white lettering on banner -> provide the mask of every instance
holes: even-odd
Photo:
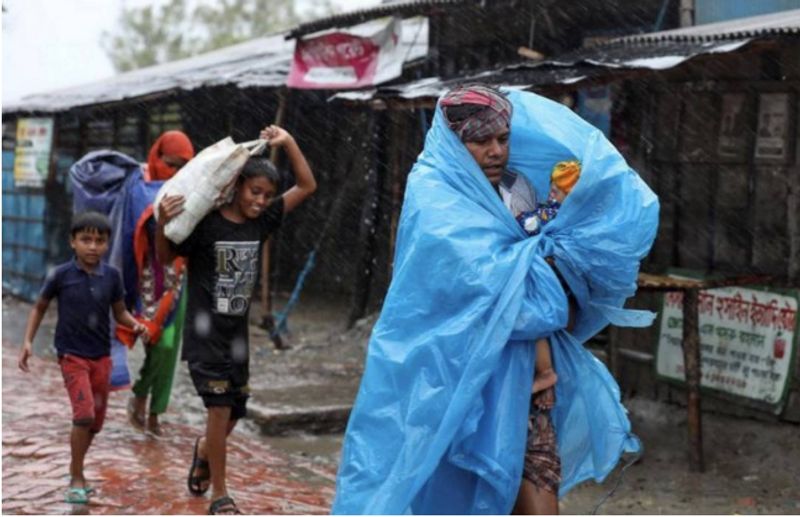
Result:
[[[698,315],[701,356],[701,387],[714,389],[771,404],[780,404],[789,379],[797,326],[798,293],[785,294],[734,287],[699,291],[698,296]],[[679,292],[665,293],[656,363],[658,375],[680,381],[685,381],[682,345],[683,333],[683,294]]]
[[[311,67],[303,78],[306,82],[313,83],[330,83],[332,82],[350,84],[354,84],[358,82],[358,78],[355,70],[351,67]]]

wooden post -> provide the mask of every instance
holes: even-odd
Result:
[[[277,106],[274,124],[282,127],[285,116],[286,106],[288,94],[283,90],[279,90],[276,94],[278,98],[278,106]],[[270,150],[270,159],[272,162],[277,164],[278,152],[278,148],[272,147]]]
[[[389,209],[390,215],[390,228],[388,261],[389,279],[391,279],[393,274],[393,264],[395,248],[395,243],[402,195],[401,191],[400,152],[401,147],[405,145],[406,126],[408,119],[404,112],[396,110],[392,110],[389,115],[389,119],[391,123],[391,133],[389,145],[390,146],[389,153],[391,164],[388,173],[391,192],[391,201]]]
[[[614,378],[619,382],[619,336],[620,332],[618,327],[614,325],[609,325],[607,349],[609,370]]]
[[[385,172],[385,113],[372,111],[369,115],[369,120],[365,131],[370,145],[367,152],[361,161],[367,173],[366,178],[367,183],[365,196],[362,202],[359,232],[355,277],[353,303],[348,320],[347,328],[352,328],[356,321],[363,317],[366,313],[374,269],[373,261],[376,249],[376,235],[381,209],[382,211],[380,195]]]
[[[700,386],[701,374],[700,349],[698,315],[698,289],[685,289],[683,299],[683,350],[687,392],[687,418],[689,437],[689,463],[691,472],[704,472]]]
[[[787,198],[788,213],[787,227],[787,231],[789,238],[789,256],[787,274],[789,281],[796,283],[800,282],[800,187],[797,186],[800,184],[800,147],[798,147],[798,165],[788,168],[788,184],[789,192]]]

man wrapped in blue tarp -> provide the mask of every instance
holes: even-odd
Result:
[[[534,94],[475,85],[450,91],[440,101],[422,152],[409,175],[398,233],[392,281],[368,346],[365,371],[347,429],[332,511],[341,514],[507,514],[515,507],[519,512],[557,513],[557,497],[586,479],[601,480],[615,467],[622,453],[640,449],[620,400],[618,387],[608,371],[581,345],[607,325],[644,326],[652,323],[652,313],[622,309],[625,300],[635,293],[639,263],[649,250],[657,230],[658,199],[601,133],[566,108]],[[518,224],[513,212],[547,197],[553,164],[572,159],[581,163],[580,177],[552,220],[532,237]],[[531,405],[536,340],[548,339],[557,380],[551,400]]]

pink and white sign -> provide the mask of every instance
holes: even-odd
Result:
[[[372,22],[343,31],[330,32],[297,41],[292,64],[287,83],[290,88],[311,89],[347,89],[373,86],[401,76],[404,61],[419,57],[419,34],[409,34],[415,39],[403,38],[403,30],[410,25],[393,17],[387,21]],[[427,19],[425,23],[423,56],[427,51]]]

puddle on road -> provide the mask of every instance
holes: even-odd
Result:
[[[292,350],[276,352],[263,330],[251,325],[251,387],[254,393],[254,402],[278,411],[297,411],[322,405],[344,405],[352,403],[360,378],[367,332],[363,328],[348,332],[344,331],[342,308],[347,304],[327,304],[325,308],[315,301],[300,305],[290,319]],[[276,450],[289,453],[297,467],[292,471],[301,481],[331,486],[338,464],[343,436],[339,434],[312,434],[299,431],[281,436],[265,436],[258,425],[245,419],[237,427],[235,434],[242,434]],[[185,363],[179,361],[169,410],[162,418],[167,431],[171,424],[185,424],[201,433],[205,425],[205,409],[192,384]],[[3,339],[15,344],[21,340],[30,304],[8,297],[3,297]],[[51,307],[36,339],[35,348],[37,355],[54,356],[52,345],[55,321],[56,307]],[[144,349],[136,347],[129,353],[128,362],[131,375],[134,380],[144,359]],[[151,449],[144,447],[140,454],[150,457],[158,468],[169,468],[169,463],[159,464],[158,448]],[[129,389],[112,393],[112,397],[126,403],[130,393]],[[252,310],[259,312],[256,304]]]

